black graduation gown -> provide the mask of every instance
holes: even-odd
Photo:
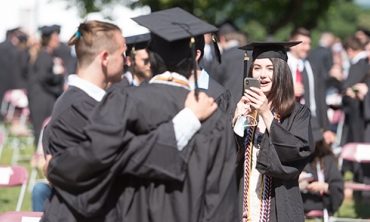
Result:
[[[209,82],[208,89],[203,91],[207,94],[207,95],[215,99],[213,100],[218,104],[218,108],[221,110],[230,117],[231,122],[234,115],[236,104],[229,90],[222,86],[220,84],[210,77]]]
[[[329,215],[332,215],[338,210],[342,203],[344,198],[344,182],[341,174],[338,168],[333,156],[328,155],[324,157],[324,174],[325,182],[329,184],[330,195],[324,194],[321,197],[319,193],[306,192],[308,193],[302,193],[302,197],[304,206],[304,210],[305,212],[313,210],[323,210],[325,207],[328,211]],[[310,161],[304,169],[305,172],[314,174],[314,181],[318,181],[318,179],[316,167],[313,168]]]
[[[72,190],[77,189],[82,192],[75,197],[76,201],[73,207],[88,214],[95,214],[100,204],[108,202],[105,193],[109,189],[110,185],[119,174],[131,174],[139,177],[128,176],[120,177],[115,183],[125,182],[121,186],[123,190],[117,205],[118,221],[146,221],[150,218],[156,221],[163,221],[162,215],[166,215],[165,221],[199,221],[203,218],[221,218],[221,221],[235,221],[238,215],[234,202],[236,198],[236,181],[234,177],[235,152],[233,136],[230,129],[231,124],[221,111],[218,111],[204,122],[200,131],[181,152],[177,151],[176,139],[170,140],[170,132],[164,133],[159,137],[152,133],[156,130],[163,131],[165,125],[173,127],[172,119],[183,107],[188,91],[180,87],[171,86],[160,84],[149,84],[139,87],[130,87],[125,94],[120,88],[109,93],[103,101],[95,108],[90,120],[91,124],[86,127],[86,133],[91,143],[90,149],[72,149],[81,152],[72,154],[68,166],[51,161],[48,173],[53,183],[67,182]],[[133,137],[141,137],[148,133],[149,137],[142,141],[148,148],[142,145],[134,149],[123,146]],[[167,179],[169,174],[173,181],[138,179],[143,177],[150,178]],[[71,166],[74,172],[67,175],[61,175],[58,171],[68,172]],[[84,162],[77,158],[78,154],[86,159]],[[63,152],[63,156],[70,152]],[[136,153],[142,155],[131,156]],[[93,194],[100,189],[97,195]]]
[[[77,58],[71,55],[71,47],[64,43],[60,43],[59,47],[56,49],[54,53],[56,57],[60,57],[63,61],[64,65],[67,70],[65,71],[69,74],[74,74],[76,73],[77,65]]]
[[[277,120],[273,121],[270,128],[270,133],[266,132],[263,136],[259,152],[257,156],[257,160],[256,169],[262,174],[272,176],[273,181],[272,186],[271,211],[270,218],[270,222],[295,222],[304,221],[303,206],[300,191],[298,185],[298,178],[301,172],[306,165],[310,155],[314,149],[313,139],[310,121],[310,112],[308,108],[296,102],[293,113],[288,117],[284,119],[279,124]],[[242,212],[244,175],[244,156],[245,148],[239,150],[238,157],[238,167],[237,171],[239,180],[239,211]],[[241,143],[239,147],[245,147]]]
[[[184,181],[146,180],[129,176],[125,178],[126,184],[117,206],[119,221],[174,221],[178,222],[185,221],[239,221],[236,203],[236,182],[234,173],[236,153],[230,121],[222,112],[218,111],[202,123],[202,127],[189,143],[193,148],[188,164],[188,169]],[[148,84],[128,93],[137,108],[141,107],[141,118],[150,126],[156,126],[159,122],[166,121],[182,109],[188,91],[183,88],[158,84]],[[160,103],[153,98],[162,98]],[[153,115],[151,110],[157,110]],[[151,98],[147,97],[150,92]]]
[[[15,70],[17,66],[17,62],[16,57],[17,49],[9,40],[3,41],[5,42],[0,43],[0,80],[1,78],[0,85],[0,99],[2,102],[5,92],[8,90],[14,88],[15,79],[14,76]],[[2,115],[0,115],[0,116],[0,121],[4,120]]]
[[[64,78],[63,74],[57,75],[53,73],[53,56],[42,49],[38,54],[36,61],[32,64],[29,75],[27,87],[27,92],[29,103],[30,113],[35,135],[36,143],[39,137],[42,126],[44,120],[51,115],[54,104],[57,99],[61,94],[63,90]]]
[[[62,152],[69,147],[74,147],[81,141],[86,140],[86,136],[83,132],[83,129],[88,122],[88,116],[98,102],[91,97],[79,88],[70,85],[67,90],[60,96],[55,104],[50,122],[44,130],[43,143],[44,153],[55,155],[60,152]],[[45,202],[44,207],[44,214],[41,221],[82,221],[86,220],[83,216],[77,213],[62,197],[58,192],[58,188],[53,186],[51,194]],[[102,221],[109,218],[109,213],[105,219],[104,216],[92,218],[89,218],[89,221]],[[68,162],[64,162],[63,164],[68,164]]]
[[[125,88],[131,86],[131,85],[127,79],[128,78],[123,77],[121,81],[117,83],[113,83],[106,91],[108,92],[112,91],[117,88]]]
[[[28,72],[29,66],[30,55],[27,48],[27,50],[18,50],[17,53],[17,58],[18,64],[16,68],[17,68],[16,77],[15,75],[16,80],[15,83],[14,88],[19,89],[26,89],[27,87]]]
[[[211,77],[231,92],[236,104],[240,100],[243,94],[243,79],[244,71],[243,73],[244,65],[243,61],[244,57],[244,51],[239,49],[237,47],[233,47],[228,49],[223,52],[221,57],[223,62],[219,65],[214,67],[210,72]]]

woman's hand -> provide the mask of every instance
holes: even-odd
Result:
[[[234,125],[237,119],[242,115],[246,115],[251,112],[251,108],[248,102],[249,100],[248,101],[247,97],[243,96],[237,104],[233,119],[233,125]]]
[[[263,113],[270,112],[268,101],[267,97],[266,96],[262,91],[261,89],[255,87],[251,87],[251,90],[246,90],[245,92],[245,96],[251,107],[257,110],[260,114],[261,115],[263,115]]]
[[[251,90],[246,90],[245,96],[249,102],[251,107],[255,109],[262,118],[264,122],[266,128],[268,132],[270,132],[270,128],[274,117],[271,111],[269,106],[269,102],[266,96],[261,89],[255,87],[251,87]]]
[[[311,183],[307,185],[306,190],[313,192],[316,192],[317,193],[322,191],[323,192],[327,194],[329,194],[330,193],[328,189],[329,186],[328,183],[323,182],[319,182],[315,181],[316,182],[311,182]]]

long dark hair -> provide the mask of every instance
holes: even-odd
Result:
[[[332,150],[331,146],[326,143],[325,140],[320,140],[322,141],[315,142],[315,149],[313,153],[312,153],[309,161],[311,165],[312,169],[316,169],[317,162],[318,162],[319,160],[321,169],[324,170],[325,168],[324,161],[324,157],[328,155],[332,156],[336,161],[336,165],[337,163],[337,159],[332,151]]]
[[[271,108],[275,110],[280,116],[282,118],[288,117],[294,110],[295,100],[293,82],[293,78],[290,69],[288,65],[284,60],[277,58],[269,58],[273,65],[273,78],[271,90],[268,94],[267,98],[271,104]],[[250,67],[248,74],[249,78],[253,76],[253,71],[254,61]]]

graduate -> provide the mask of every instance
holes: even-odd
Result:
[[[128,183],[118,203],[117,209],[120,221],[235,221],[239,220],[236,198],[236,179],[234,174],[236,153],[231,127],[230,120],[226,114],[219,110],[202,123],[201,128],[190,141],[193,145],[193,150],[189,157],[188,168],[185,179],[181,181],[147,180],[131,177],[127,178]],[[188,79],[191,75],[196,73],[196,42],[195,37],[208,32],[213,32],[217,29],[179,8],[172,8],[132,19],[151,31],[151,40],[148,50],[152,52],[156,61],[156,68],[164,72],[153,77],[149,84],[127,92],[127,96],[132,98],[138,106],[142,108],[145,122],[151,125],[163,121],[167,115],[172,116],[180,108],[185,94],[190,88]],[[198,88],[198,77],[194,74],[195,93]],[[155,113],[146,113],[145,110],[156,110]],[[152,98],[145,97],[149,92]]]
[[[197,73],[197,83],[199,89],[206,92],[209,96],[213,97],[218,105],[218,107],[230,117],[230,121],[232,120],[235,110],[236,105],[230,91],[224,87],[214,80],[204,68],[199,66],[199,65],[203,58],[205,41],[204,35],[200,35],[195,38],[196,47]],[[194,79],[194,74],[189,78],[190,86],[193,90],[195,88]],[[221,64],[221,58],[219,50],[216,49],[216,56],[215,60],[218,60]],[[217,44],[214,44],[214,48],[218,47]]]
[[[108,91],[112,90],[116,87],[139,86],[139,85],[148,83],[148,81],[152,76],[152,72],[150,68],[150,60],[149,55],[146,48],[147,48],[150,40],[150,34],[148,33],[133,36],[125,37],[126,41],[127,48],[126,52],[126,61],[124,67],[124,77],[119,83],[113,84],[108,89]]]
[[[280,222],[291,221],[304,221],[302,201],[298,183],[298,177],[305,166],[314,148],[310,119],[311,118],[309,109],[295,101],[292,76],[287,61],[286,49],[301,42],[253,42],[239,49],[246,50],[253,50],[253,60],[248,73],[248,77],[258,78],[260,82],[260,88],[254,87],[247,89],[237,105],[234,120],[234,131],[242,140],[239,144],[240,149],[238,155],[238,167],[237,171],[239,183],[239,209],[244,221],[276,221]]]
[[[313,135],[315,142],[315,148],[314,152],[311,156],[309,162],[302,172],[299,178],[300,187],[302,192],[303,205],[305,213],[312,210],[320,210],[324,212],[323,215],[324,221],[331,221],[327,219],[333,215],[340,207],[344,199],[344,182],[338,166],[338,162],[329,145],[325,141],[319,126],[312,125]],[[306,175],[311,173],[312,177]]]
[[[111,82],[119,82],[122,76],[124,60],[123,55],[126,49],[125,40],[122,36],[119,28],[115,25],[108,23],[96,21],[81,23],[75,34],[71,38],[68,44],[76,46],[76,52],[79,59],[79,66],[77,75],[71,75],[69,79],[69,88],[58,100],[54,108],[51,121],[45,131],[45,138],[44,142],[45,152],[53,155],[49,170],[48,176],[53,185],[52,193],[46,202],[42,221],[115,221],[114,207],[119,193],[112,193],[99,190],[101,186],[114,183],[108,176],[106,180],[93,176],[87,185],[80,184],[80,178],[75,177],[74,166],[87,171],[81,177],[87,177],[90,169],[94,170],[97,166],[93,165],[88,170],[79,164],[80,159],[67,155],[69,151],[80,152],[81,144],[89,139],[83,130],[88,123],[88,117],[96,105],[101,101],[105,94],[104,88]],[[154,173],[147,173],[142,177],[153,175],[157,172],[161,173],[161,165],[166,164],[173,164],[175,173],[170,174],[164,171],[162,178],[169,174],[168,178],[177,179],[182,175],[175,170],[182,167],[182,163],[177,157],[178,149],[182,149],[195,132],[192,127],[200,127],[199,121],[211,114],[215,109],[209,101],[206,96],[197,103],[192,95],[186,102],[186,110],[174,118],[185,119],[184,112],[193,115],[193,119],[188,118],[188,128],[176,122],[165,124],[158,131],[166,137],[167,146],[168,161],[159,160],[152,160],[153,167],[148,167],[140,161],[125,164],[125,170],[134,175],[140,175],[140,169],[154,171]],[[155,152],[155,135],[152,131],[151,135],[144,135],[136,139],[123,137],[116,140],[130,140],[131,144],[124,145],[126,149],[137,149],[137,153],[130,153],[129,157],[132,161],[139,158],[143,155],[150,160],[149,151]],[[96,204],[103,206],[99,212],[93,205],[93,213],[87,214],[89,210],[80,205],[78,196],[85,187],[91,188],[98,197],[102,196],[107,199]],[[175,136],[176,133],[182,138],[181,142],[177,143]],[[88,203],[94,202],[93,197],[89,195]],[[183,128],[181,132],[173,132],[177,128]],[[55,162],[59,164],[56,169],[52,169]],[[105,152],[103,145],[100,152]],[[114,192],[116,187],[111,186]],[[92,156],[91,161],[95,160]],[[178,168],[175,167],[178,162]],[[206,116],[202,116],[206,112]]]
[[[57,99],[63,92],[65,68],[62,64],[62,60],[58,57],[55,57],[54,52],[59,46],[60,43],[58,31],[60,30],[53,26],[44,26],[40,28],[41,32],[41,43],[42,47],[40,51],[38,52],[36,60],[31,65],[30,72],[28,76],[27,89],[31,119],[35,135],[35,141],[38,142],[42,126],[44,120],[51,115],[54,104]]]
[[[149,55],[146,49],[148,46],[150,39],[150,34],[148,33],[139,35],[126,37],[128,49],[126,53],[128,53],[128,59],[131,63],[128,70],[125,74],[125,78],[127,78],[131,85],[137,86],[148,83],[152,76],[152,73],[150,68],[150,64]]]

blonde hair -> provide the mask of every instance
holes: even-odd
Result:
[[[75,46],[76,53],[78,60],[79,66],[83,67],[89,65],[94,59],[102,50],[106,50],[110,53],[114,53],[117,48],[117,39],[115,36],[116,32],[121,32],[120,28],[114,24],[105,22],[97,21],[96,20],[85,22],[80,24],[75,34],[74,33],[68,42],[68,46]]]

